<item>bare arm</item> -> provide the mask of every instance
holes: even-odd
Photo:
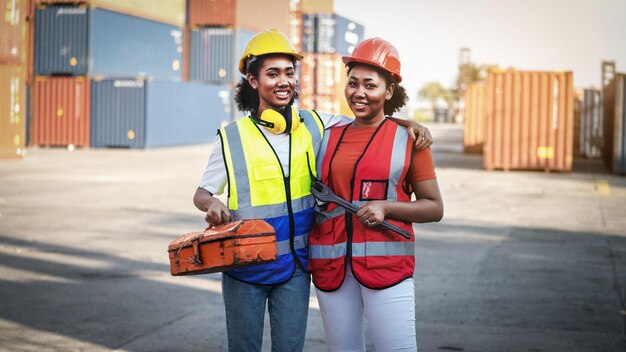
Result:
[[[228,208],[218,199],[214,197],[210,192],[203,188],[198,188],[195,193],[193,199],[194,205],[200,210],[206,213],[205,220],[211,227],[220,225],[230,221],[230,214]]]
[[[377,201],[372,201],[362,205],[356,215],[360,221],[368,225],[367,221],[369,221],[369,226],[379,225],[386,218],[416,223],[437,222],[443,217],[443,203],[436,178],[424,181],[414,182],[411,184],[417,199],[411,202]]]
[[[389,119],[406,128],[407,128],[410,136],[415,142],[415,149],[420,150],[425,149],[432,145],[433,141],[432,135],[428,129],[422,125],[415,121],[411,120],[395,118],[396,117],[388,117]]]

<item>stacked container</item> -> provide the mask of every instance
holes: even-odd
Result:
[[[93,0],[77,4],[65,4],[53,0],[39,3],[36,8],[34,38],[34,69],[36,76],[33,88],[33,100],[31,134],[31,144],[43,146],[73,146],[86,147],[90,145],[91,83],[93,77],[144,77],[157,80],[180,81],[182,77],[182,56],[183,32],[180,26],[184,20],[184,2],[180,0],[167,1],[162,4],[146,0],[125,1],[119,0]]]
[[[613,79],[604,89],[604,140],[603,159],[605,164],[613,173],[620,174],[626,174],[626,74],[622,73],[616,73]]]
[[[484,165],[486,169],[499,169],[508,170],[513,169],[559,171],[570,171],[572,166],[573,152],[573,108],[574,92],[571,72],[538,72],[509,70],[505,71],[491,70],[488,74],[485,96],[486,108],[486,129],[484,149]]]
[[[28,0],[0,0],[0,58],[0,158],[18,158],[24,156],[26,105],[26,69],[28,40],[26,18],[28,11]]]
[[[62,1],[51,0],[39,4],[36,9],[34,70],[37,76],[34,83],[33,102],[32,144],[56,146],[130,147],[135,148],[168,146],[209,142],[222,121],[226,119],[229,107],[224,107],[223,101],[230,99],[230,92],[222,87],[183,81],[183,27],[185,23],[185,0],[154,1],[150,0],[93,0],[69,5]]]
[[[342,56],[350,55],[358,42],[364,39],[364,26],[339,15],[328,12],[326,13],[303,13],[294,17],[297,21],[301,17],[302,31],[298,39],[302,49],[306,53],[300,69],[300,103],[302,109],[314,109],[329,113],[353,116],[347,104],[343,93],[346,81],[346,70],[342,61]],[[303,2],[300,7],[305,10],[325,8],[333,5],[315,4],[308,2]]]

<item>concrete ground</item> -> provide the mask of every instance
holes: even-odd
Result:
[[[64,149],[29,149],[25,160],[0,160],[0,351],[226,351],[226,338],[220,276],[170,277],[166,247],[178,234],[203,229],[203,216],[190,202],[210,151],[208,145],[152,150],[97,149],[68,151]],[[457,125],[430,125],[437,144],[433,147],[446,213],[441,223],[417,225],[416,279],[418,350],[424,351],[625,351],[626,285],[626,177],[611,176],[599,161],[576,160],[573,173],[515,172],[483,171],[481,156],[462,154],[462,128]],[[305,351],[326,350],[317,302],[312,291]],[[266,327],[264,350],[269,351],[269,331]],[[374,350],[368,337],[368,350]]]

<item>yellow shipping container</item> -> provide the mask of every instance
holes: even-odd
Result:
[[[168,0],[164,1],[146,0],[86,0],[85,3],[91,6],[107,9],[118,12],[148,19],[160,22],[167,23],[183,27],[185,23],[185,0]],[[53,4],[58,3],[67,3],[69,0],[40,0],[39,3]]]
[[[300,10],[304,13],[327,13],[329,14],[334,12],[334,0],[300,0]]]
[[[19,66],[0,65],[0,158],[11,158],[22,157],[24,153],[25,138],[25,74],[23,68]]]

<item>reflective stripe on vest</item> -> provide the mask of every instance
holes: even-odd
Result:
[[[307,247],[309,233],[305,233],[305,234],[294,237],[294,249],[303,249]],[[277,241],[277,255],[289,254],[291,250],[290,245],[290,240],[284,240],[282,241]]]
[[[391,172],[389,176],[389,185],[387,195],[387,200],[394,200],[398,199],[398,195],[396,191],[399,182],[403,182],[400,179],[403,167],[405,163],[406,149],[406,142],[409,137],[408,132],[405,128],[397,128],[391,155],[391,166],[390,168]]]
[[[352,257],[375,256],[399,256],[414,255],[415,251],[415,242],[367,242],[363,243],[352,243]],[[334,259],[342,257],[346,255],[347,242],[342,242],[331,245],[311,245],[309,249],[310,259]]]

